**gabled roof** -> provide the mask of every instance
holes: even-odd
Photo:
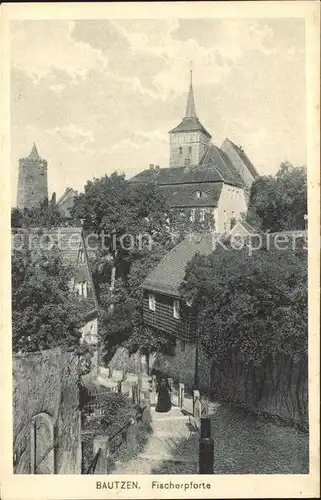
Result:
[[[200,131],[210,138],[212,137],[211,135],[200,122],[198,118],[196,117],[185,117],[178,126],[177,126],[169,131],[169,134],[171,134],[179,132],[185,132]]]
[[[217,243],[217,238],[224,242],[229,242],[235,232],[233,230],[238,224],[243,226],[243,236],[247,237],[252,234],[257,234],[262,232],[255,229],[246,222],[239,221],[230,232],[220,234],[215,232],[208,234],[190,233],[183,241],[167,254],[164,258],[150,274],[143,283],[143,288],[157,293],[180,297],[179,289],[184,279],[187,264],[193,258],[195,254],[208,255],[214,251]]]
[[[238,186],[243,186],[243,182],[239,174],[226,154],[219,148],[213,144],[208,148],[200,162],[200,166],[203,166],[203,168],[215,169],[220,176],[222,181],[231,184]]]
[[[131,182],[150,182],[154,181],[161,186],[177,184],[186,184],[216,182],[225,182],[240,187],[244,186],[238,174],[235,170],[228,158],[219,148],[213,145],[209,149],[203,158],[200,164],[195,166],[161,168],[156,171],[147,169],[128,180]]]
[[[247,222],[242,220],[236,222],[236,223],[230,231],[231,236],[238,234],[238,233],[247,234],[259,234],[264,235],[263,231],[259,229],[254,227]]]
[[[232,146],[248,169],[252,176],[255,178],[259,177],[259,175],[256,169],[253,164],[248,157],[243,149],[239,146],[238,146],[230,140],[231,139],[226,138],[226,142],[227,140]]]
[[[144,289],[174,296],[180,296],[179,289],[185,275],[186,265],[193,257],[197,252],[203,255],[209,255],[213,250],[213,234],[198,234],[194,233],[185,238],[183,241],[167,254],[154,270],[147,278],[142,285]]]
[[[73,197],[75,197],[77,193],[73,188],[67,187],[65,191],[58,200],[57,203],[57,205],[61,204],[63,202],[68,198]]]

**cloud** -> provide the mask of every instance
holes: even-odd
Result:
[[[194,88],[197,112],[202,124],[211,132],[215,144],[220,145],[226,136],[241,144],[261,172],[275,172],[280,160],[286,157],[294,163],[305,163],[305,95],[304,22],[297,20],[226,20],[222,19],[146,20],[129,20],[55,21],[14,21],[12,26],[11,79],[12,169],[16,176],[19,157],[28,155],[35,139],[41,156],[48,160],[49,189],[63,193],[66,184],[81,190],[86,180],[117,170],[131,176],[154,163],[167,168],[169,151],[168,131],[179,123],[184,114],[188,90],[190,60],[194,60]]]
[[[46,132],[47,133],[55,138],[55,140],[63,141],[69,147],[74,151],[85,150],[90,151],[90,148],[85,147],[89,144],[94,142],[93,132],[89,130],[83,130],[72,123],[67,126],[61,127],[62,128],[57,127],[53,129],[47,129]]]
[[[73,21],[33,21],[12,22],[11,55],[13,64],[24,71],[33,78],[34,82],[37,83],[43,78],[55,69],[66,72],[74,81],[85,78],[88,72],[93,69],[104,71],[108,64],[107,59],[101,50],[93,48],[89,43],[77,41],[71,36],[75,25]]]
[[[211,28],[210,44],[202,44],[195,35],[195,20],[190,21],[189,36],[185,32],[185,39],[181,40],[175,37],[175,32],[179,31],[181,21],[175,20],[145,20],[132,23],[122,20],[112,21],[113,26],[130,45],[131,53],[139,57],[147,55],[156,57],[163,63],[165,67],[151,76],[150,84],[155,90],[150,95],[163,101],[174,98],[186,89],[186,84],[191,60],[195,61],[195,79],[199,85],[215,84],[225,79],[231,72],[235,63],[241,59],[246,52],[255,51],[267,55],[274,52],[276,48],[269,48],[264,42],[273,36],[273,30],[267,26],[260,27],[255,21],[225,20],[215,20],[207,21],[207,26]],[[203,20],[199,20],[201,30]]]

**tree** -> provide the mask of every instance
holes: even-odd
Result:
[[[103,344],[105,347],[105,360],[112,353],[115,347],[122,345],[128,349],[130,353],[139,352],[148,356],[151,353],[161,350],[167,343],[166,339],[157,331],[146,326],[143,321],[143,292],[142,285],[144,280],[165,255],[171,244],[165,245],[158,243],[150,251],[147,247],[133,262],[126,280],[120,279],[116,280],[114,289],[111,291],[107,284],[104,285],[105,291],[101,294],[100,315],[100,321]],[[110,306],[113,305],[112,312]]]
[[[11,228],[26,228],[30,227],[47,228],[56,227],[65,223],[66,219],[59,212],[53,198],[53,199],[49,204],[47,199],[38,205],[38,206],[31,209],[27,209],[21,210],[17,208],[13,208],[11,212]]]
[[[305,250],[258,250],[249,256],[247,249],[239,250],[219,248],[208,257],[196,255],[187,268],[185,281],[182,285],[182,292],[185,300],[192,301],[199,312],[199,327],[201,343],[214,359],[220,361],[229,358],[232,349],[240,361],[259,365],[268,356],[274,357],[281,352],[296,360],[307,354],[307,258]]]
[[[269,230],[273,232],[295,229],[304,229],[305,225],[304,217],[307,212],[307,174],[306,167],[295,167],[287,162],[283,162],[276,176],[264,176],[260,177],[253,182],[251,189],[249,208],[247,218],[248,222],[257,225],[258,223],[263,231]]]
[[[84,193],[79,194],[75,200],[75,205],[72,212],[75,217],[84,219],[84,228],[89,233],[94,233],[98,238],[97,250],[93,259],[95,263],[95,280],[98,285],[106,282],[111,283],[117,278],[125,279],[129,271],[131,262],[137,258],[144,247],[149,246],[151,242],[156,242],[165,237],[167,205],[161,192],[154,183],[144,184],[136,184],[126,181],[124,176],[116,173],[87,182]]]
[[[98,285],[98,294],[100,306],[100,329],[102,337],[102,347],[109,355],[115,347],[124,343],[131,349],[142,349],[146,342],[147,331],[142,325],[142,282],[149,272],[159,261],[167,250],[172,248],[171,236],[168,229],[167,218],[169,209],[161,191],[153,181],[147,184],[136,184],[126,181],[124,176],[115,173],[87,183],[83,194],[78,195],[72,215],[84,219],[84,227],[87,234],[92,233],[98,243],[91,260],[95,284]]]
[[[72,275],[72,270],[63,264],[61,255],[59,250],[55,248],[50,251],[30,250],[25,248],[21,250],[13,249],[12,262],[12,300],[13,348],[15,352],[34,351],[63,345],[71,347],[78,347],[80,338],[80,328],[86,307],[83,300],[78,296],[70,291],[70,283]]]

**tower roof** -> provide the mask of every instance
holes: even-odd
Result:
[[[169,131],[169,133],[184,132],[197,131],[201,131],[210,138],[212,138],[210,134],[200,122],[198,118],[196,113],[194,95],[192,77],[192,69],[190,72],[190,84],[185,115],[182,121],[178,126],[173,129]]]
[[[36,159],[40,158],[37,150],[36,144],[34,141],[32,149],[28,157],[28,158],[32,159]]]
[[[185,114],[185,118],[197,118],[197,116],[195,106],[194,95],[192,79],[192,69],[190,73],[191,75],[190,85],[188,97],[186,110]]]

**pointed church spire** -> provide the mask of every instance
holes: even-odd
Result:
[[[194,98],[193,85],[192,76],[193,78],[193,72],[192,65],[193,67],[193,63],[191,60],[190,79],[190,85],[188,97],[186,110],[185,114],[185,118],[197,118],[197,114],[196,114]]]
[[[39,155],[37,149],[36,144],[37,143],[33,142],[33,146],[30,155],[29,153],[29,158],[34,159],[40,158],[39,157]]]

